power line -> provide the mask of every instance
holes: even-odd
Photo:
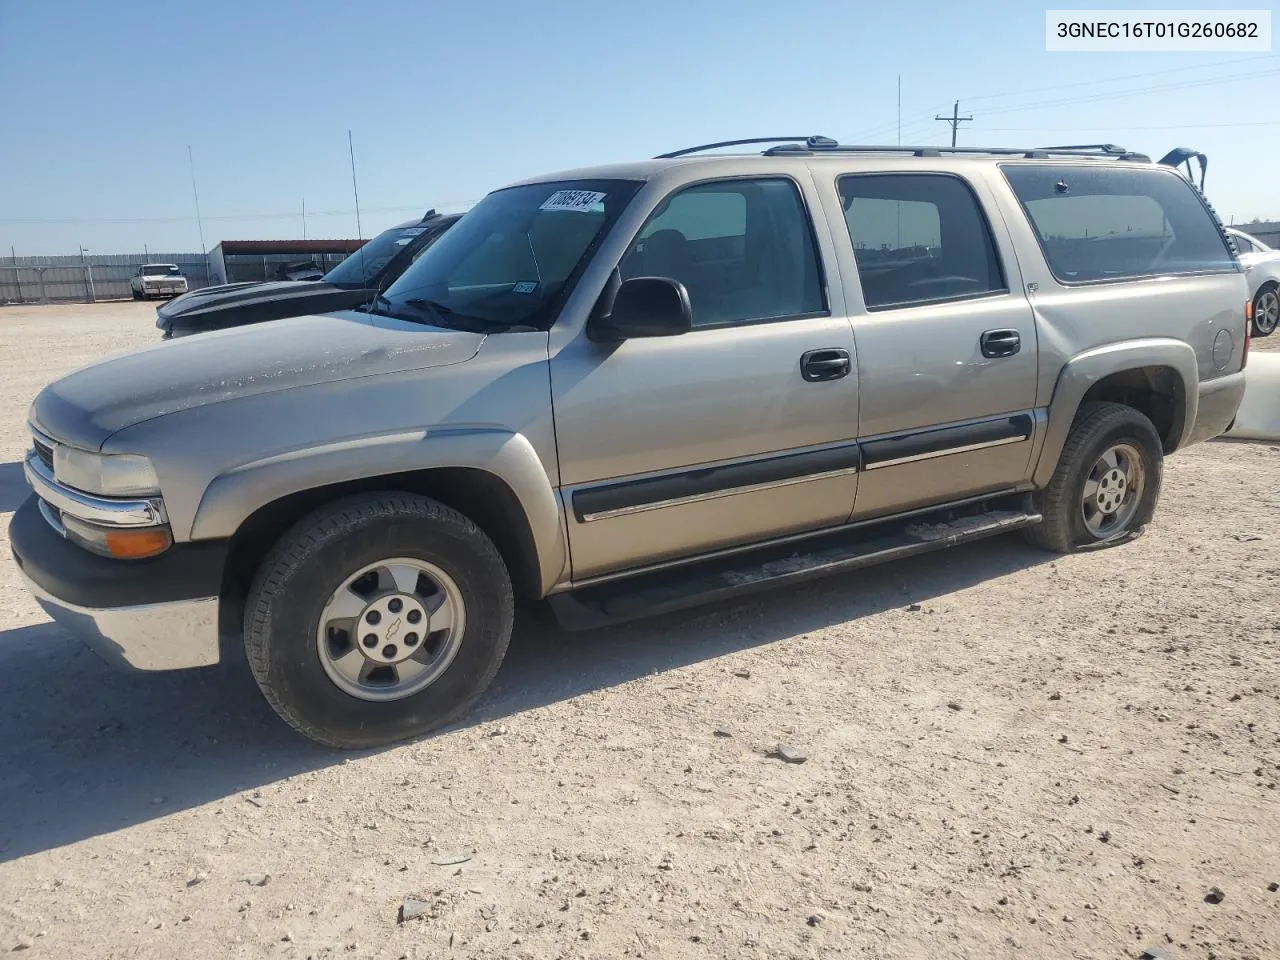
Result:
[[[938,121],[945,121],[949,123],[951,127],[951,146],[954,148],[956,146],[959,123],[972,121],[974,119],[972,115],[961,117],[958,113],[958,106],[959,102],[957,99],[953,106],[953,113],[950,117],[939,115],[933,118]]]
[[[173,223],[191,223],[197,221],[195,216],[165,216],[161,217],[92,217],[70,218],[46,217],[0,217],[0,223],[29,224],[94,224]],[[297,221],[297,210],[288,212],[203,216],[204,220],[219,222],[260,221],[287,219]],[[382,213],[421,212],[423,204],[419,204],[360,208],[362,213]],[[350,208],[307,212],[307,218],[324,217],[350,217],[355,211]],[[435,203],[436,208],[468,207],[474,204],[476,200],[442,200]]]
[[[977,101],[1082,87],[1088,86],[1108,84],[1120,81],[1174,73],[1182,74],[1192,70],[1209,69],[1215,67],[1265,60],[1277,59],[1278,54],[1263,54],[1258,56],[1222,60],[1198,65],[1169,68],[1064,84],[1056,84],[1052,86],[1019,90],[1013,93],[1000,93],[963,97],[967,101]]]
[[[1138,96],[1148,93],[1210,86],[1225,83],[1233,83],[1280,73],[1279,69],[1198,79],[1182,82],[1161,84],[1118,91],[1101,92],[1079,96],[992,107],[986,114],[998,114],[1092,102]],[[857,136],[855,140],[881,135],[894,126],[891,122],[872,126]],[[914,127],[932,123],[935,118],[920,116],[916,119],[907,121],[905,126]],[[1246,59],[1275,59],[1271,56]],[[1036,91],[1020,91],[1016,96]],[[1153,75],[1170,71],[1152,71]],[[1135,73],[1128,78],[1143,76]],[[1125,77],[1112,78],[1118,80]],[[989,95],[993,97],[1005,95]]]
[[[1162,84],[1148,87],[1053,100],[1041,101],[1006,107],[995,107],[985,112],[989,115],[1015,112],[1082,103],[1090,103],[1151,93],[1211,86],[1223,83],[1233,83],[1248,79],[1252,80],[1262,77],[1280,74],[1280,68],[1272,70],[1253,72],[1247,75],[1228,76],[1216,78],[1209,78],[1181,83]]]
[[[1045,132],[1049,131],[1066,132],[1115,131],[1152,131],[1161,130],[1280,126],[1280,121],[1244,121],[1240,122],[1210,123],[1190,123],[1136,126],[1128,125],[1119,126],[1105,125],[1082,127],[1016,127],[1010,128],[988,127],[976,127],[971,129],[987,132]]]

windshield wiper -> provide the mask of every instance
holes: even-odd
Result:
[[[484,318],[461,314],[444,304],[427,298],[411,298],[403,301],[406,305],[421,309],[435,317],[438,325],[443,327],[461,329],[479,333],[498,332],[509,329],[512,325]]]

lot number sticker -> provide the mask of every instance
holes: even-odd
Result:
[[[545,201],[541,205],[539,209],[547,211],[561,211],[590,212],[595,205],[605,199],[606,193],[590,191],[568,190],[559,190],[554,193]]]

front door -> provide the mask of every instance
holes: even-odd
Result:
[[[1026,480],[1036,427],[1037,339],[1033,312],[1022,287],[1006,235],[996,237],[971,184],[950,174],[906,173],[838,176],[836,184],[863,298],[862,309],[851,311],[858,346],[861,413],[860,436],[864,462],[855,508],[855,520],[1007,489]]]
[[[829,296],[824,278],[834,256],[826,232],[815,235],[803,189],[788,177],[765,177],[700,183],[664,198],[632,243],[619,268],[623,277],[662,276],[685,285],[693,310],[693,330],[681,336],[598,344],[582,333],[550,359],[560,469],[575,580],[845,522],[852,508],[857,479],[858,392],[853,334],[841,298]]]

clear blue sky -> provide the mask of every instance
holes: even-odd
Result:
[[[978,120],[961,126],[961,144],[1001,145],[1106,140],[1157,155],[1178,144],[1209,153],[1209,195],[1225,219],[1280,218],[1280,55],[1045,53],[1044,5],[994,0],[872,3],[807,0],[648,0],[618,4],[600,0],[436,0],[143,2],[139,0],[0,0],[0,254],[70,254],[80,243],[97,252],[198,250],[187,152],[193,148],[207,246],[224,239],[299,237],[304,196],[310,237],[355,236],[346,130],[354,132],[365,236],[427,208],[460,209],[507,181],[547,170],[644,156],[690,144],[740,136],[821,133],[849,142],[895,142],[898,73],[902,74],[903,142],[944,142],[948,128],[930,118],[958,99]],[[1198,0],[1197,7],[1266,6]],[[1124,7],[1168,7],[1131,0]]]

